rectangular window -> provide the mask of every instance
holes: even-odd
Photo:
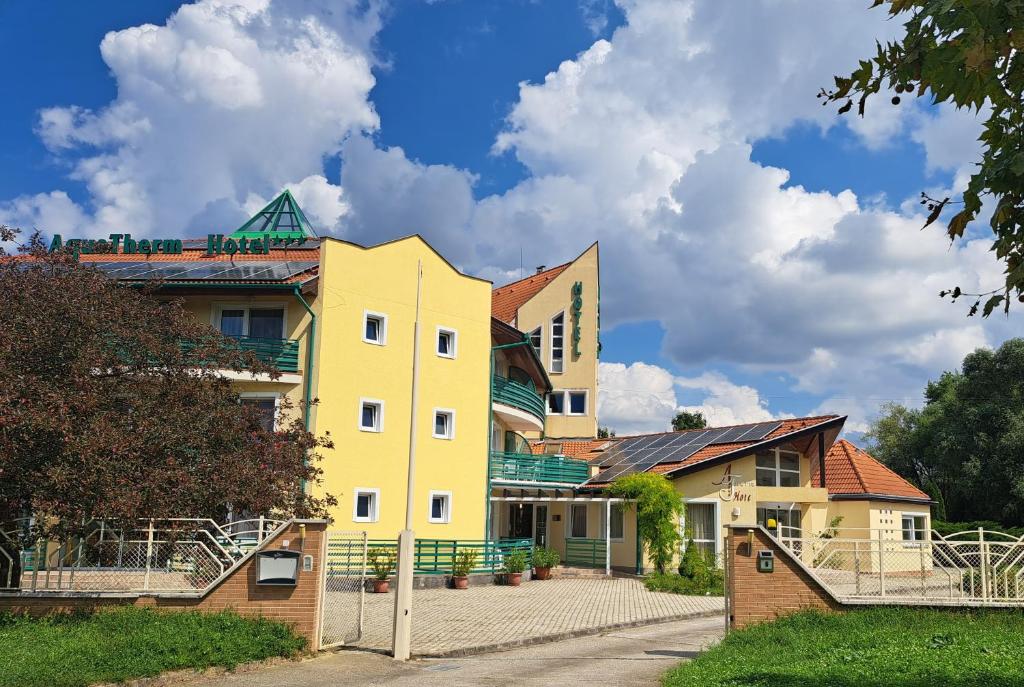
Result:
[[[248,335],[255,338],[272,339],[281,339],[284,335],[284,310],[280,308],[252,308],[249,313],[249,328]]]
[[[385,345],[386,341],[387,327],[387,316],[383,314],[368,311],[364,311],[363,341],[369,343],[380,345]]]
[[[434,523],[450,523],[451,518],[450,514],[451,502],[451,492],[447,491],[430,491],[430,503],[429,522]]]
[[[383,401],[371,399],[361,399],[359,425],[360,430],[371,432],[381,432],[383,422]]]
[[[539,355],[541,354],[542,336],[542,327],[539,326],[531,332],[529,334],[530,343]]]
[[[903,541],[921,541],[925,539],[926,527],[926,517],[923,515],[903,515],[901,519],[902,523]]]
[[[587,538],[587,506],[584,504],[571,504],[571,529],[570,536],[573,538]]]
[[[756,454],[756,485],[774,487],[778,486],[787,487],[800,487],[800,454],[794,452],[775,449]]]
[[[569,403],[569,415],[586,415],[587,409],[587,391],[568,391]]]
[[[252,406],[256,408],[260,416],[260,421],[263,428],[268,431],[275,431],[277,401],[276,397],[244,397],[239,400],[242,405]]]
[[[717,556],[716,515],[716,503],[687,503],[685,508],[684,531],[684,538],[688,542],[691,538],[698,550],[705,556],[705,560],[709,560],[713,556]]]
[[[622,540],[624,537],[624,508],[622,504],[618,503],[611,504],[610,538],[614,540]]]
[[[221,333],[227,336],[243,336],[245,333],[244,329],[245,325],[245,309],[225,309],[220,312],[220,319],[219,326]]]
[[[549,372],[554,373],[562,373],[564,370],[564,312],[552,317],[551,328],[551,364]]]
[[[552,391],[548,396],[548,409],[547,414],[552,415],[560,415],[564,414],[565,408],[565,391]]]
[[[379,517],[379,489],[371,488],[355,488],[354,493],[353,522],[377,522]]]
[[[438,327],[437,334],[437,344],[436,349],[437,355],[441,357],[452,358],[456,358],[456,352],[457,334],[455,330]]]
[[[434,438],[445,439],[452,439],[454,435],[454,410],[435,409],[434,414],[434,427],[433,434]]]

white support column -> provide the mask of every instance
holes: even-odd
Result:
[[[608,499],[605,504],[605,536],[606,552],[605,561],[606,575],[611,575],[610,529],[611,511],[612,502]]]

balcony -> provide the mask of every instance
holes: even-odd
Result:
[[[577,485],[587,480],[590,473],[588,462],[567,458],[562,456],[496,452],[491,452],[489,461],[490,477],[492,481],[508,481],[553,484],[568,484]]]
[[[546,416],[546,408],[544,396],[540,395],[532,382],[524,383],[494,375],[492,382],[492,402],[495,406],[494,411],[500,415],[508,428],[513,430],[542,431]]]
[[[299,341],[290,339],[281,339],[261,338],[245,336],[232,336],[237,342],[240,350],[253,352],[258,359],[274,366],[282,373],[296,373],[299,369]]]

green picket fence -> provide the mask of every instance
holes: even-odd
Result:
[[[451,574],[458,551],[469,549],[478,553],[473,573],[499,573],[506,555],[514,551],[525,553],[529,565],[534,541],[526,539],[472,540],[416,539],[414,546],[414,564],[415,574],[428,575],[442,575]],[[328,572],[351,573],[358,570],[363,554],[362,540],[353,540],[329,541],[327,556]],[[393,540],[368,540],[367,549],[381,548],[397,550],[397,542]],[[366,565],[367,574],[371,573],[368,561]]]
[[[604,539],[567,538],[564,564],[569,566],[603,568],[606,564],[606,543]]]

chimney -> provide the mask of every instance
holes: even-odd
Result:
[[[545,265],[541,265],[536,267],[536,273],[538,274],[544,271],[546,267]]]

